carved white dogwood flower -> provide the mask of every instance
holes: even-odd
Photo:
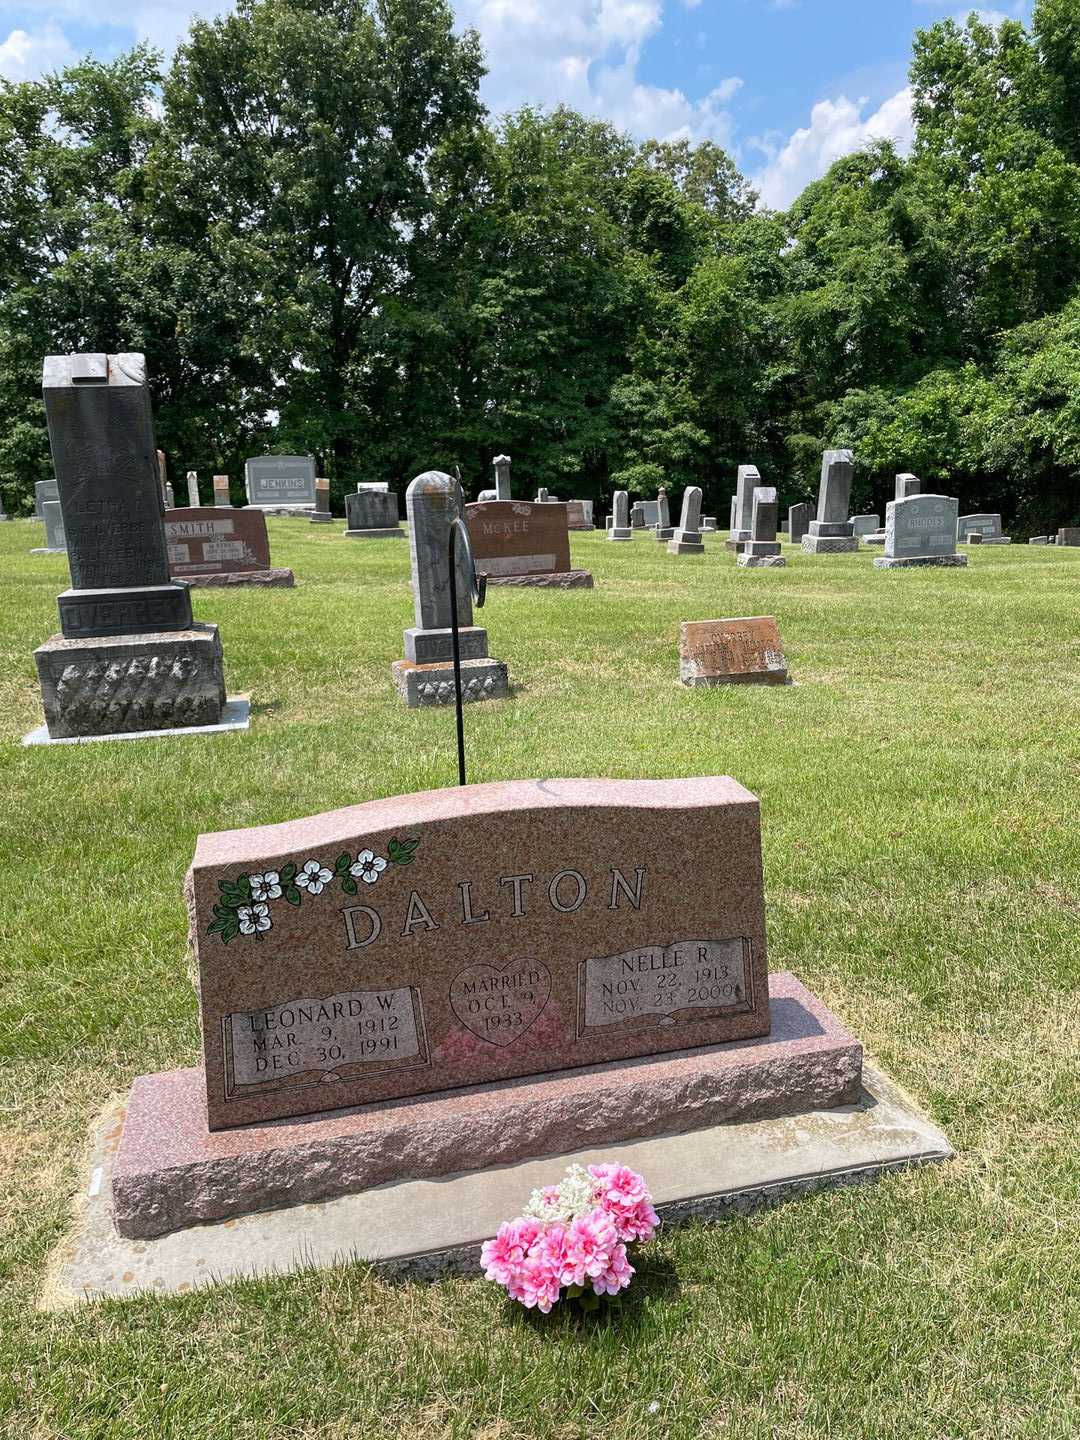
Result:
[[[251,935],[268,931],[272,926],[268,905],[264,903],[257,903],[250,906],[241,906],[237,910],[240,934]]]
[[[271,871],[262,874],[254,874],[249,876],[252,899],[256,901],[265,901],[279,898],[282,894],[279,872]]]
[[[296,884],[299,888],[307,890],[311,895],[318,895],[333,878],[332,872],[317,860],[313,859],[305,863],[296,877]]]
[[[387,861],[381,857],[377,856],[370,850],[364,850],[358,853],[356,862],[350,866],[350,874],[355,878],[360,879],[369,884],[377,882],[380,874],[386,869]]]

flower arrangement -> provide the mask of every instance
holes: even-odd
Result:
[[[512,1299],[546,1314],[560,1298],[579,1299],[585,1309],[595,1308],[601,1295],[614,1295],[628,1286],[635,1272],[627,1257],[627,1244],[651,1239],[659,1222],[643,1177],[624,1166],[612,1163],[588,1166],[571,1165],[561,1183],[534,1191],[523,1215],[500,1225],[497,1235],[482,1246],[481,1263],[488,1279],[504,1286]]]

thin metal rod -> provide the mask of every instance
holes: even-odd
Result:
[[[458,609],[456,551],[457,545],[458,523],[451,523],[449,541],[449,556],[452,645],[454,676],[459,786],[466,786],[466,770],[464,740],[462,688]]]

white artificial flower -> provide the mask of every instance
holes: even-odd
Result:
[[[567,1223],[591,1210],[595,1203],[596,1180],[581,1166],[576,1164],[569,1167],[563,1180],[549,1191],[535,1189],[523,1214],[547,1223],[558,1222]]]
[[[366,883],[375,883],[378,879],[381,872],[386,869],[387,861],[383,858],[377,856],[370,850],[364,850],[358,853],[356,862],[350,867],[350,874],[355,878],[360,878]]]
[[[296,879],[296,883],[299,888],[308,890],[310,895],[318,895],[332,879],[332,872],[315,859],[306,861]]]
[[[282,893],[279,874],[275,871],[271,871],[261,874],[256,874],[249,876],[252,898],[256,901],[272,900],[280,897]]]
[[[250,906],[244,906],[238,907],[237,914],[240,932],[246,935],[256,934],[267,931],[272,927],[268,905],[261,903]]]

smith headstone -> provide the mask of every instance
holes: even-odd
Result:
[[[172,577],[200,587],[240,585],[293,586],[293,571],[271,567],[266,517],[262,511],[253,507],[230,508],[228,515],[219,513],[218,507],[199,507],[167,511],[164,518],[170,569]]]

